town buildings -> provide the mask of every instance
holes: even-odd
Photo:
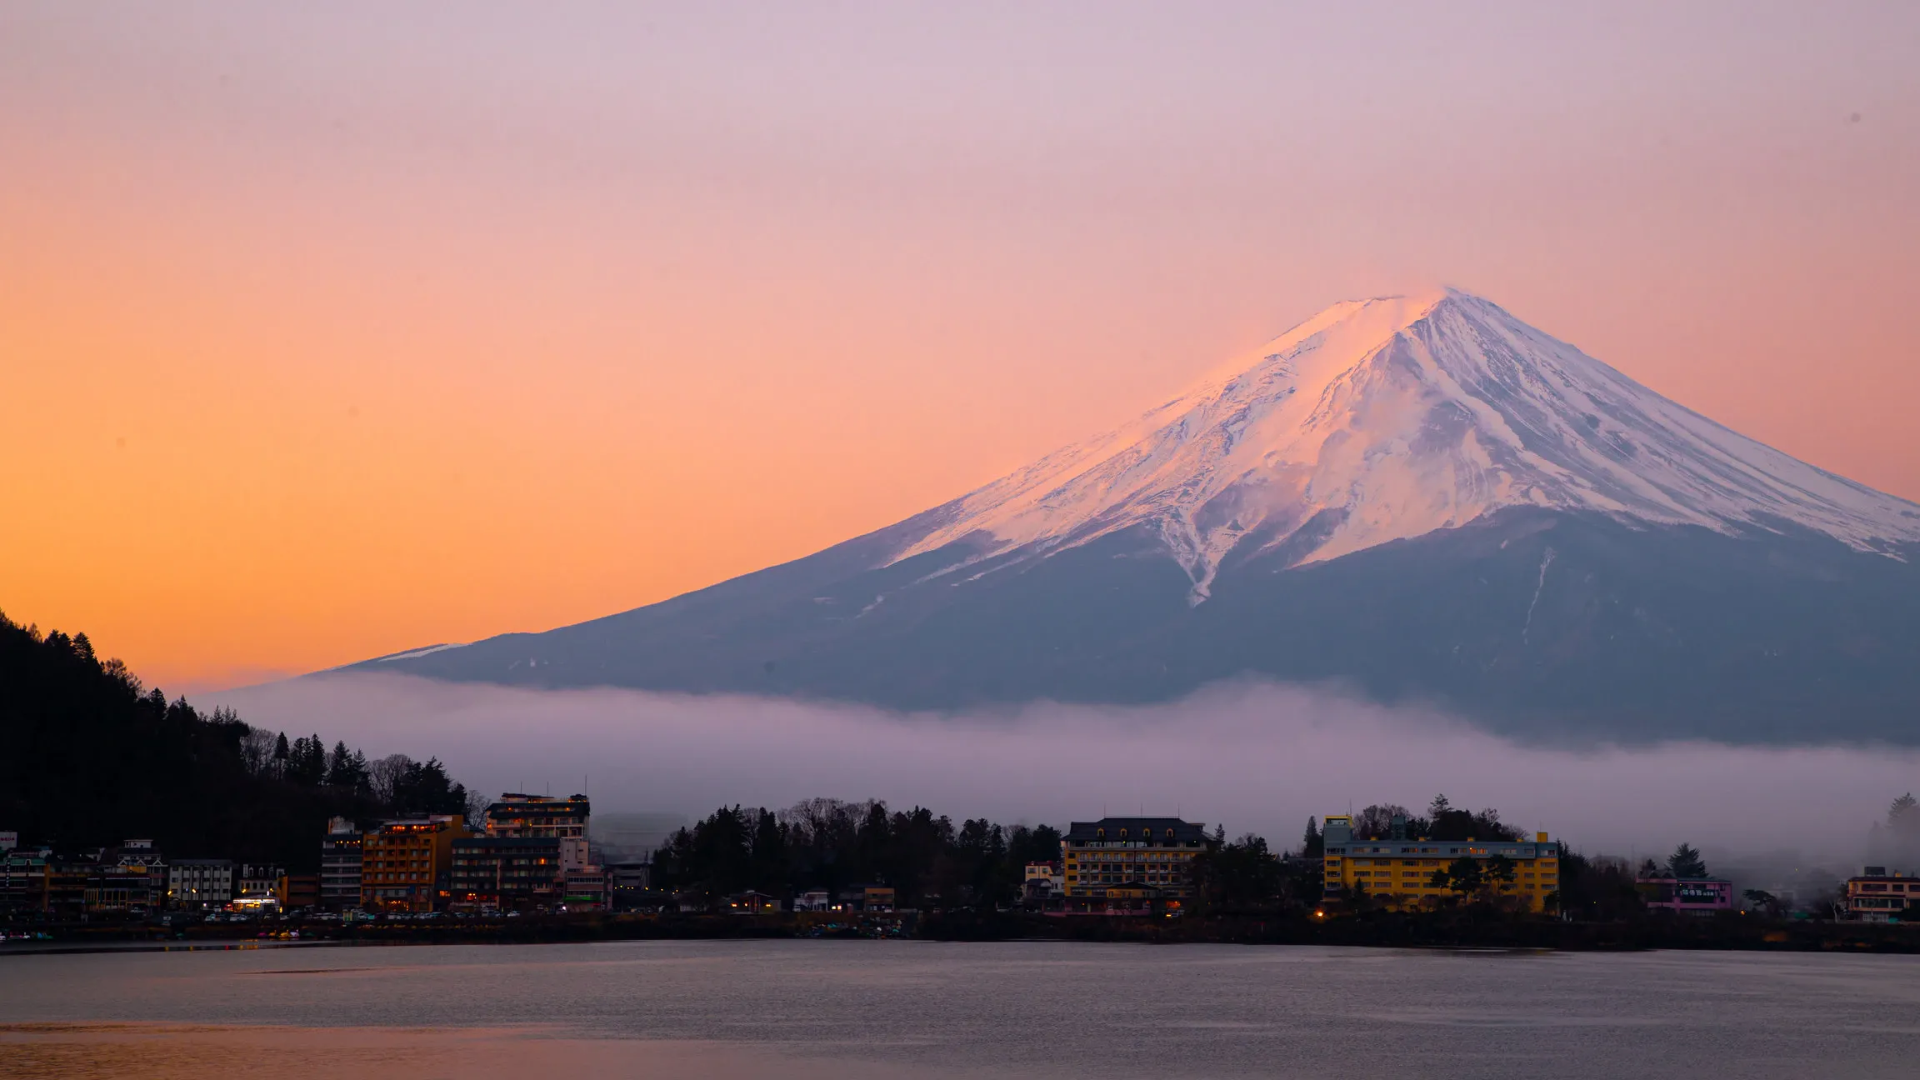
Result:
[[[1065,880],[1064,863],[1058,861],[1028,862],[1024,868],[1021,895],[1022,902],[1034,905],[1044,906],[1065,896]]]
[[[1885,922],[1904,921],[1909,904],[1920,908],[1920,877],[1889,872],[1885,866],[1865,866],[1862,874],[1847,879],[1841,906],[1849,918],[1871,922]]]
[[[96,855],[80,853],[56,853],[49,858],[46,869],[44,910],[58,918],[78,918],[86,913],[86,899],[88,886],[97,866]]]
[[[51,851],[45,848],[24,848],[10,846],[0,852],[0,910],[13,911],[43,911],[46,903],[46,874]]]
[[[650,859],[615,863],[607,867],[608,906],[614,910],[631,910],[641,906],[651,888],[651,864]]]
[[[556,905],[562,898],[561,843],[554,837],[467,836],[453,842],[450,890],[453,907],[463,910],[534,910]]]
[[[168,889],[168,873],[164,858],[150,839],[129,839],[117,848],[104,848],[94,854],[88,871],[83,903],[88,913],[145,911],[165,906]]]
[[[1341,902],[1361,895],[1393,909],[1432,907],[1459,893],[1433,882],[1434,875],[1462,858],[1473,860],[1484,873],[1497,867],[1511,867],[1512,881],[1488,880],[1484,894],[1508,899],[1526,911],[1541,912],[1559,889],[1560,845],[1542,831],[1531,841],[1490,840],[1438,841],[1423,837],[1406,837],[1404,820],[1396,817],[1388,839],[1355,838],[1350,815],[1332,815],[1325,817],[1323,880],[1326,899]]]
[[[456,815],[428,815],[389,821],[363,835],[360,906],[370,911],[427,912],[443,906],[450,889],[453,843],[471,835],[462,818]]]
[[[231,860],[194,858],[174,860],[166,865],[167,884],[166,905],[171,908],[193,910],[213,910],[225,907],[234,897],[235,867]]]
[[[1074,822],[1062,839],[1063,882],[1067,912],[1094,914],[1142,914],[1156,909],[1177,910],[1192,898],[1191,862],[1207,848],[1204,826],[1174,818],[1110,817],[1091,822]]]
[[[326,834],[321,843],[318,901],[321,906],[334,910],[342,910],[357,906],[361,898],[363,837],[355,823],[342,817],[335,817],[329,820]]]
[[[268,898],[277,898],[283,870],[277,865],[257,863],[243,863],[237,868],[235,884],[235,898],[257,901]]]
[[[450,890],[453,905],[464,910],[498,910],[599,909],[609,905],[608,874],[592,862],[587,832],[591,811],[590,801],[580,793],[567,798],[507,792],[486,811],[484,835],[460,838],[454,845]]]
[[[564,910],[574,911],[593,910],[604,910],[608,903],[608,882],[606,870],[598,866],[588,865],[579,867],[564,869],[562,875],[562,905]]]
[[[587,833],[591,802],[581,793],[566,798],[518,793],[504,793],[500,800],[490,805],[486,811],[485,832],[490,837],[521,839],[551,839],[558,842],[561,871],[583,869],[591,864]]]
[[[312,908],[319,906],[320,879],[318,875],[283,874],[279,879],[276,896],[280,910],[286,912]]]

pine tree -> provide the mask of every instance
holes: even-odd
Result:
[[[1887,816],[1887,826],[1896,836],[1905,837],[1920,834],[1920,803],[1910,791],[1895,799],[1889,809]]]
[[[1704,878],[1708,876],[1708,871],[1699,851],[1686,843],[1681,843],[1668,859],[1667,868],[1675,878],[1688,879]]]

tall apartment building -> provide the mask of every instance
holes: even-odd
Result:
[[[234,863],[224,859],[178,859],[166,865],[166,903],[168,907],[192,910],[206,910],[224,907],[232,900],[234,893]]]
[[[566,798],[509,792],[487,808],[485,827],[487,836],[518,839],[553,839],[559,843],[562,872],[583,869],[591,865],[587,832],[591,803],[585,795],[577,794]]]
[[[336,911],[359,906],[361,899],[363,838],[355,823],[341,816],[329,820],[327,832],[321,842],[321,852],[318,901],[322,907]]]
[[[460,838],[453,843],[450,887],[452,904],[465,910],[530,910],[556,905],[562,899],[563,877],[560,840],[553,837],[515,837],[481,836]]]
[[[1191,861],[1207,847],[1204,826],[1175,818],[1107,818],[1091,822],[1073,822],[1061,841],[1066,910],[1085,913],[1139,914],[1158,907],[1176,909],[1192,898]]]
[[[594,886],[595,903],[604,902],[604,874],[591,863],[588,839],[590,801],[583,795],[559,797],[508,792],[487,808],[484,836],[464,838],[454,845],[452,891],[455,904],[476,909],[525,910],[558,906],[583,889],[573,887],[581,883]]]
[[[455,815],[432,815],[389,821],[362,836],[361,906],[369,910],[424,912],[439,909],[449,897],[453,842],[471,835],[462,818]]]
[[[1512,899],[1531,912],[1543,911],[1547,897],[1559,891],[1558,865],[1562,847],[1542,831],[1533,841],[1486,840],[1444,841],[1405,836],[1404,822],[1397,821],[1388,839],[1359,839],[1354,837],[1350,815],[1329,815],[1323,828],[1325,893],[1330,900],[1359,891],[1393,909],[1435,907],[1456,893],[1431,883],[1435,873],[1466,857],[1483,864],[1502,856],[1514,867],[1513,882],[1489,887],[1495,895]]]

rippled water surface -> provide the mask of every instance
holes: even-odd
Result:
[[[319,948],[224,952],[0,956],[0,1076],[207,1076],[231,1070],[285,1072],[290,1060],[308,1077],[781,1077],[787,1080],[1028,1075],[1046,1077],[1650,1077],[1698,1072],[1737,1077],[1920,1077],[1920,957],[1713,953],[1593,954],[1479,953],[1255,947],[806,941],[630,943],[559,946]]]

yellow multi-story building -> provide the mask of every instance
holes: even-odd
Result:
[[[1526,911],[1541,912],[1558,892],[1561,846],[1542,831],[1531,841],[1495,840],[1438,841],[1424,837],[1406,838],[1404,823],[1397,821],[1391,837],[1384,839],[1355,839],[1349,815],[1327,816],[1324,829],[1324,890],[1329,901],[1362,894],[1395,910],[1434,907],[1462,893],[1434,883],[1434,875],[1464,858],[1474,860],[1484,873],[1498,858],[1504,858],[1513,871],[1511,882],[1489,880],[1483,891],[1490,896],[1512,899]]]
[[[1062,840],[1063,872],[1067,912],[1122,914],[1148,913],[1156,906],[1175,910],[1193,896],[1190,861],[1207,848],[1203,826],[1173,818],[1107,818],[1093,822],[1073,822]]]
[[[368,910],[427,912],[441,907],[450,887],[449,879],[453,841],[471,835],[463,820],[455,815],[430,815],[425,817],[390,821],[363,835],[361,851],[361,906]]]

